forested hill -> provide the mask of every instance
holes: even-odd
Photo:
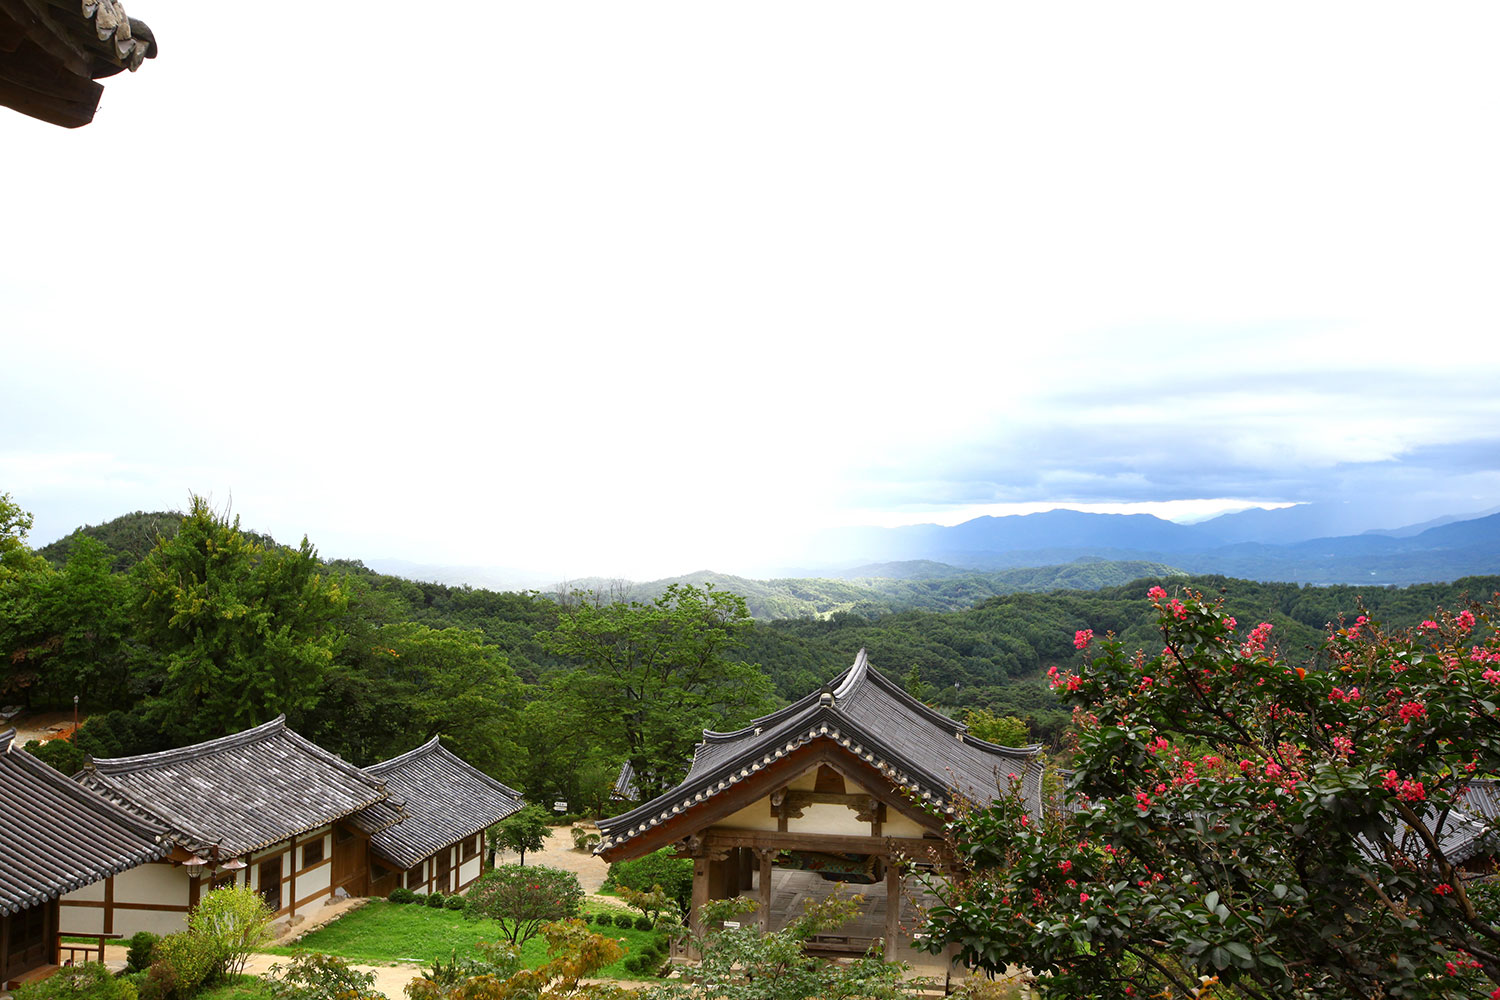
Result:
[[[1116,632],[1132,647],[1157,648],[1146,590],[1154,584],[1221,594],[1244,625],[1273,622],[1273,640],[1294,658],[1308,655],[1328,623],[1366,611],[1391,626],[1412,626],[1443,606],[1456,609],[1465,597],[1486,598],[1500,589],[1500,576],[1399,588],[1254,583],[1218,576],[1185,577],[1158,565],[1142,579],[1100,586],[1107,574],[1131,571],[1119,564],[1096,562],[1054,567],[1024,576],[1005,573],[900,579],[898,573],[932,567],[878,567],[859,581],[828,580],[826,591],[797,590],[808,581],[769,581],[768,594],[816,608],[804,617],[757,621],[745,630],[730,659],[760,666],[780,700],[797,698],[837,675],[864,646],[877,667],[951,713],[975,707],[1030,720],[1034,738],[1054,738],[1066,721],[1042,681],[1047,666],[1075,664],[1074,631]],[[293,716],[309,734],[358,762],[377,758],[440,730],[478,758],[508,762],[510,745],[529,746],[534,775],[554,774],[561,763],[541,757],[542,748],[574,747],[557,735],[579,725],[557,708],[569,697],[565,676],[575,666],[541,640],[569,611],[550,596],[416,582],[373,572],[356,561],[333,561],[321,567],[348,605],[323,625],[327,658],[319,684]],[[142,693],[149,699],[169,683],[168,665],[141,630],[140,592],[122,571],[150,550],[144,539],[176,533],[175,515],[138,513],[83,532],[101,544],[55,543],[38,550],[60,566],[33,598],[18,590],[16,610],[0,627],[12,655],[0,672],[0,687],[25,683],[25,697],[37,705],[68,704],[79,689],[96,704],[127,704]],[[760,600],[750,581],[704,575],[692,580]],[[901,599],[950,605],[979,600],[956,610],[883,610]],[[1022,590],[1082,578],[1095,589]],[[429,674],[390,671],[392,663],[429,663]],[[74,607],[79,621],[72,625],[44,609]],[[477,678],[493,674],[482,703],[474,701]],[[535,780],[506,766],[497,775],[523,784]],[[121,744],[120,753],[160,747]],[[596,769],[619,765],[590,757]],[[650,592],[632,592],[629,598],[645,602]],[[990,595],[1003,584],[1017,592]]]
[[[789,578],[756,580],[705,571],[643,583],[595,578],[569,582],[568,587],[636,601],[656,600],[673,584],[709,585],[739,594],[745,599],[751,615],[760,621],[827,616],[842,612],[869,618],[906,610],[947,611],[967,609],[988,598],[1004,594],[1069,589],[1093,590],[1147,577],[1164,578],[1185,575],[1182,571],[1161,563],[1145,561],[1116,561],[1082,558],[1066,564],[983,572],[927,561],[873,565],[853,570],[841,578]]]

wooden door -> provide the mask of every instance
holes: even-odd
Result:
[[[56,963],[57,927],[58,902],[53,901],[27,909],[7,917],[0,917],[0,934],[4,937],[0,943],[0,984],[37,967]]]
[[[333,830],[333,848],[331,882],[333,889],[343,888],[350,896],[366,895],[367,869],[366,863],[367,845],[364,839],[351,830],[336,825]]]

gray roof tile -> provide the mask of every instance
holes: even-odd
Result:
[[[441,746],[437,736],[402,755],[366,768],[368,772],[384,780],[391,792],[407,802],[407,818],[398,825],[386,828],[372,836],[371,847],[379,854],[403,868],[411,868],[435,852],[480,831],[519,810],[526,804],[519,793],[476,769]]]
[[[380,823],[399,822],[403,814],[401,799],[390,797],[383,781],[286,728],[284,715],[270,722],[239,733],[187,747],[139,756],[93,760],[76,780],[132,810],[154,818],[174,829],[189,848],[200,852],[217,846],[220,857],[246,854],[384,802],[388,811],[378,819]],[[368,819],[351,823],[371,834],[376,831]]]
[[[0,841],[0,915],[11,915],[135,866],[165,856],[171,849],[167,829],[124,811],[101,796],[72,781],[14,745],[15,729],[0,732]]]
[[[1023,795],[1034,814],[1040,815],[1041,779],[1040,745],[1008,749],[966,735],[967,727],[918,702],[870,665],[862,648],[852,666],[837,677],[830,689],[816,692],[737,731],[728,733],[704,732],[687,776],[677,787],[631,811],[599,823],[604,837],[599,850],[618,845],[642,834],[682,809],[716,795],[800,746],[818,740],[832,740],[879,769],[916,796],[946,810],[956,794],[980,804],[992,801],[1010,773],[1021,777]]]

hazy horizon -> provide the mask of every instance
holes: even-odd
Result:
[[[11,379],[0,399],[0,487],[36,516],[35,541],[135,510],[182,508],[195,490],[281,540],[308,536],[325,555],[651,579],[700,568],[794,565],[816,531],[911,517],[941,523],[989,509],[1158,505],[1339,503],[1364,527],[1393,527],[1500,505],[1500,303],[1491,290],[1500,266],[1500,139],[1476,124],[1500,118],[1500,67],[1489,52],[1500,8],[1464,2],[1414,16],[1398,5],[1339,3],[1297,9],[1297,21],[1187,3],[1029,7],[964,3],[923,10],[883,3],[716,7],[686,2],[485,8],[483,37],[404,47],[392,64],[352,66],[327,54],[348,44],[347,11],[271,0],[256,9],[263,22],[281,24],[275,68],[225,66],[222,12],[183,0],[130,0],[160,41],[160,58],[109,80],[94,124],[71,131],[0,113],[14,198],[0,259],[0,330]]]

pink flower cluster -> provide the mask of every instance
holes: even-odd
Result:
[[[1463,633],[1467,633],[1473,629],[1476,620],[1472,611],[1466,609],[1455,616],[1455,623]]]
[[[1161,586],[1153,586],[1148,592],[1148,597],[1154,602],[1161,602],[1167,598],[1167,593]]]
[[[1397,798],[1406,801],[1425,801],[1425,790],[1422,782],[1409,779],[1399,779],[1396,771],[1389,770],[1382,783],[1383,788],[1397,792]]]
[[[1076,649],[1081,650],[1088,648],[1094,636],[1092,629],[1083,629],[1075,632],[1074,643]]]
[[[1424,704],[1417,701],[1410,701],[1402,704],[1399,708],[1397,713],[1400,719],[1404,723],[1409,723],[1414,720],[1422,718],[1426,713]]]
[[[1240,648],[1241,654],[1246,657],[1252,656],[1256,653],[1264,650],[1268,638],[1273,627],[1271,623],[1263,622],[1253,628]]]

